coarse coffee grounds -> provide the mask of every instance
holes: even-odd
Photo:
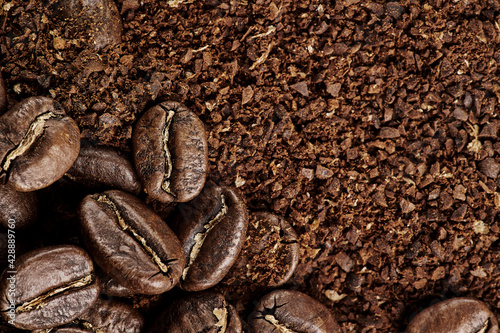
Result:
[[[209,177],[222,185],[235,186],[246,199],[249,211],[269,211],[289,221],[297,232],[300,248],[299,263],[290,281],[283,287],[307,293],[327,306],[345,332],[397,332],[405,330],[411,315],[429,304],[432,299],[456,296],[471,296],[483,300],[497,316],[500,304],[498,223],[499,195],[498,81],[500,1],[494,0],[464,1],[311,1],[179,1],[175,1],[131,0],[115,1],[124,25],[120,43],[97,50],[87,32],[74,33],[74,24],[56,14],[56,1],[0,0],[0,70],[5,81],[9,106],[32,96],[47,96],[56,99],[80,127],[82,139],[130,152],[133,126],[145,110],[163,101],[174,100],[186,105],[204,122],[208,137]],[[69,189],[63,195],[53,189],[40,190],[40,218],[36,228],[17,236],[26,248],[67,243],[79,245],[76,213],[72,210],[81,197]],[[160,297],[136,297],[131,303],[151,320],[175,296],[167,294]],[[230,299],[247,323],[257,298],[248,303]],[[0,331],[14,331],[1,323]]]

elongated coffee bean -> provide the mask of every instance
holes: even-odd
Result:
[[[78,183],[90,188],[105,187],[123,190],[138,195],[141,189],[141,185],[131,161],[120,151],[110,147],[98,146],[94,146],[87,143],[82,143],[78,157],[70,169],[66,172],[65,176]]]
[[[0,224],[6,228],[15,229],[22,229],[27,227],[34,223],[37,217],[38,203],[36,192],[20,192],[16,191],[7,185],[0,185]]]
[[[176,102],[164,102],[146,111],[137,124],[133,133],[133,141],[134,161],[145,191],[148,195],[157,200],[166,203],[174,201],[179,202],[187,202],[199,194],[204,185],[208,168],[208,151],[204,125],[196,115],[184,106]]]
[[[486,304],[474,298],[462,297],[457,297],[437,303],[427,308],[414,317],[406,329],[405,333],[433,333],[437,332],[442,333],[498,333],[498,322],[495,316],[489,309]]]
[[[149,333],[160,333],[164,332],[173,333],[187,333],[210,332],[238,333],[242,332],[242,328],[241,321],[234,307],[228,303],[222,295],[214,292],[205,292],[192,295],[176,301],[164,311],[156,321]]]
[[[31,97],[15,105],[6,113],[0,117],[0,178],[16,190],[23,192],[34,191],[48,186],[63,176],[77,158],[80,146],[80,132],[75,122],[66,115],[64,111],[56,101],[45,97]]]
[[[11,274],[8,270],[4,271],[0,284],[0,313],[7,322],[18,328],[29,330],[49,328],[72,321],[88,309],[96,300],[99,293],[98,283],[96,283],[92,261],[85,251],[78,247],[69,245],[62,245],[42,248],[29,252],[16,259],[17,274]]]
[[[262,298],[258,303],[252,316],[252,327],[254,332],[265,333],[283,332],[290,333],[334,333],[341,332],[340,328],[330,311],[321,303],[307,295],[297,291],[287,290],[275,290]]]
[[[89,333],[141,333],[144,324],[144,320],[141,314],[131,306],[117,301],[102,300],[98,300],[92,307],[82,314],[75,320],[64,325],[54,328],[35,331],[34,333],[74,333],[78,332]]]
[[[120,284],[127,288],[143,294],[160,294],[172,288],[178,282],[185,264],[184,253],[177,237],[158,215],[136,197],[126,192],[112,189],[101,194],[96,194],[85,197],[80,206],[80,213],[83,237],[93,258],[106,273]]]
[[[218,283],[227,273],[236,260],[244,243],[248,222],[248,216],[246,207],[243,201],[232,188],[222,187],[208,182],[201,194],[189,203],[179,204],[177,212],[172,218],[171,223],[172,227],[180,239],[186,254],[186,263],[180,283],[181,288],[188,291],[197,291],[209,288]]]

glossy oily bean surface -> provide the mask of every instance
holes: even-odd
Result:
[[[168,221],[180,239],[186,254],[186,266],[183,271],[180,283],[182,289],[190,291],[197,291],[209,288],[218,283],[227,273],[236,260],[241,250],[245,238],[248,222],[248,214],[243,199],[231,188],[218,186],[211,182],[206,185],[201,194],[189,203],[179,204],[176,213]]]
[[[97,49],[101,49],[108,45],[113,45],[121,42],[122,29],[122,21],[117,8],[113,0],[59,0],[55,9],[56,13],[69,21],[70,25],[70,32],[74,35],[76,34],[85,37],[89,36],[91,44]]]
[[[23,229],[33,224],[37,218],[38,202],[37,196],[35,192],[20,192],[16,191],[7,185],[0,185],[0,224],[6,228],[10,228],[9,225],[13,225],[15,229]]]
[[[228,303],[222,295],[214,292],[205,292],[192,295],[176,301],[164,311],[156,321],[149,333],[160,333],[164,332],[175,333],[187,333],[210,332],[216,333],[220,332],[231,333],[238,333],[242,332],[242,328],[241,321],[234,307]]]
[[[254,332],[265,333],[279,332],[294,333],[333,333],[342,332],[330,311],[323,304],[307,295],[297,291],[287,290],[275,290],[262,298],[258,303],[252,316],[251,324]]]
[[[27,253],[16,259],[17,274],[11,275],[8,270],[4,271],[0,286],[0,310],[3,318],[17,328],[30,330],[54,327],[71,321],[87,310],[96,300],[99,293],[99,287],[95,280],[92,260],[84,250],[78,247],[69,245],[62,245],[42,248]],[[9,293],[13,275],[15,279],[15,293]]]
[[[199,194],[204,185],[208,168],[208,149],[204,125],[198,117],[184,106],[176,102],[164,102],[146,111],[135,126],[132,139],[135,165],[146,193],[156,200],[166,203],[174,201],[179,202],[187,202]]]
[[[79,155],[70,169],[64,175],[73,181],[90,188],[105,187],[123,190],[138,195],[141,189],[141,185],[132,163],[125,154],[111,147],[96,146],[86,143],[82,143],[80,149]]]
[[[495,316],[483,302],[472,298],[462,297],[457,297],[437,303],[427,308],[418,314],[412,319],[405,332],[408,333],[429,333],[433,332],[448,333],[496,333],[499,331],[498,326],[498,322]]]
[[[67,333],[71,332],[100,333],[141,333],[144,325],[144,320],[141,314],[130,305],[118,301],[110,300],[102,300],[98,299],[94,305],[76,319],[69,323],[59,327],[37,331],[32,333]]]
[[[172,288],[178,282],[185,264],[184,253],[177,237],[159,216],[135,196],[123,191],[112,190],[99,194],[95,194],[85,197],[80,206],[80,215],[83,237],[86,245],[94,259],[109,276],[125,287],[138,293],[147,294],[160,294]]]
[[[61,178],[70,167],[78,156],[80,145],[80,132],[76,124],[71,118],[67,117],[64,111],[56,101],[45,97],[31,97],[15,105],[6,113],[0,117],[0,179],[18,191],[26,192],[40,189],[48,186]]]

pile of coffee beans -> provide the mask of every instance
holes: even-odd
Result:
[[[257,273],[259,285],[269,288],[281,286],[291,277],[298,261],[297,234],[285,220],[266,212],[248,213],[245,202],[236,189],[206,181],[208,171],[207,144],[204,125],[194,113],[178,102],[164,102],[147,110],[137,123],[133,135],[133,164],[126,154],[110,147],[97,146],[87,142],[80,143],[78,127],[57,102],[47,97],[31,97],[15,105],[0,117],[0,152],[2,183],[0,190],[0,222],[9,232],[5,238],[12,255],[0,281],[0,309],[3,319],[16,328],[41,332],[140,332],[146,329],[151,332],[202,332],[215,330],[219,332],[242,332],[243,327],[237,311],[220,293],[206,290],[215,286],[228,275],[232,267],[240,270],[249,257],[265,251],[270,264],[269,270],[276,270],[277,274]],[[15,258],[15,246],[10,246],[16,228],[29,230],[37,221],[38,201],[36,191],[49,187],[56,182],[72,183],[78,193],[100,189],[105,190],[82,197],[79,206],[79,245],[63,244],[39,247]],[[276,290],[259,301],[249,324],[255,332],[337,332],[340,328],[327,308],[312,298],[297,291]],[[191,294],[174,302],[152,324],[145,323],[140,312],[127,303],[127,299],[139,295],[158,295],[177,287]],[[140,197],[161,207],[170,207],[165,220]],[[251,283],[251,281],[237,281],[233,280],[225,283]]]

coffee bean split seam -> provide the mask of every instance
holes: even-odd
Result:
[[[28,129],[20,143],[13,149],[7,154],[2,165],[2,172],[7,172],[10,168],[11,163],[18,157],[25,153],[34,143],[39,136],[43,133],[45,126],[46,122],[51,119],[60,119],[64,117],[63,115],[56,114],[50,111],[37,116],[35,119],[30,125]]]
[[[217,333],[225,333],[225,332],[227,328],[228,321],[227,320],[228,313],[227,304],[225,300],[223,300],[223,307],[221,308],[215,308],[213,311],[214,316],[216,317],[218,321],[215,325],[216,327],[220,327],[220,328]]]
[[[67,285],[60,287],[51,290],[46,293],[39,296],[30,301],[24,303],[16,308],[16,312],[20,313],[27,312],[41,308],[45,306],[44,302],[49,299],[66,293],[71,291],[81,289],[93,283],[94,280],[92,275],[88,275],[84,277],[72,282]]]
[[[479,329],[476,333],[486,333],[489,327],[489,317]]]
[[[170,179],[173,168],[171,155],[168,147],[169,135],[169,131],[172,120],[176,112],[172,110],[164,110],[168,113],[165,122],[165,126],[163,130],[162,136],[163,148],[165,155],[165,175],[161,186],[164,191],[170,194],[175,198],[176,196],[170,188]]]
[[[298,333],[289,329],[284,325],[280,324],[278,320],[272,315],[268,314],[270,315],[265,315],[264,319],[268,322],[275,326],[276,329],[281,333]]]
[[[217,213],[214,218],[208,221],[204,226],[205,231],[196,234],[194,238],[195,243],[192,248],[189,255],[189,261],[184,270],[183,269],[182,279],[185,280],[187,274],[192,264],[198,256],[202,246],[209,232],[224,218],[227,213],[228,208],[225,202],[225,198],[223,194],[220,195],[221,207]]]
[[[158,255],[147,243],[146,239],[137,233],[131,226],[127,225],[115,203],[106,195],[100,195],[97,200],[98,202],[106,204],[113,210],[117,218],[118,224],[123,231],[127,232],[133,236],[140,244],[143,248],[152,258],[155,263],[159,268],[162,273],[170,277],[170,275],[168,263],[177,261],[177,259],[169,259],[167,264],[163,263],[161,259]]]

